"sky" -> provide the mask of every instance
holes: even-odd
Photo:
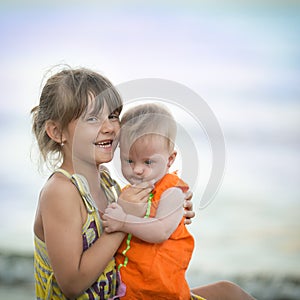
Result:
[[[249,1],[242,5],[237,1],[211,2],[197,1],[157,2],[113,1],[108,4],[103,1],[92,1],[88,2],[76,1],[33,2],[27,1],[1,1],[1,74],[2,88],[1,107],[16,112],[24,112],[37,102],[40,85],[44,74],[51,66],[62,63],[92,67],[105,74],[116,84],[132,79],[149,77],[164,78],[181,82],[193,88],[203,96],[214,94],[220,94],[224,91],[234,94],[241,90],[246,91],[254,98],[258,98],[264,93],[273,98],[280,98],[282,94],[288,95],[291,100],[299,91],[296,75],[299,69],[298,48],[299,26],[296,2],[255,2]],[[276,90],[272,96],[271,85],[277,85]],[[31,99],[20,99],[20,94],[31,97]],[[12,108],[11,103],[17,103]]]

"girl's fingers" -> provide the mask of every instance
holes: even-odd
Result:
[[[193,196],[193,193],[191,191],[187,191],[185,195],[185,200],[191,200]]]
[[[189,201],[185,200],[184,203],[184,208],[187,210],[192,210],[193,209],[193,205],[192,201],[188,200]]]
[[[190,219],[195,217],[195,212],[193,211],[185,211],[184,216],[185,214],[185,217]]]

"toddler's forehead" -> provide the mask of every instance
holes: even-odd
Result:
[[[137,138],[133,141],[129,141],[126,137],[120,141],[120,147],[122,152],[123,152],[127,151],[128,153],[132,151],[143,152],[147,151],[148,152],[158,152],[159,150],[163,150],[167,148],[168,148],[168,140],[166,137],[156,134],[148,134]]]
[[[167,141],[167,137],[163,136],[159,134],[153,133],[148,133],[150,134],[146,134],[136,139],[135,143],[144,144],[163,144]]]

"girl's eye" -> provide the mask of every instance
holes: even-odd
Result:
[[[150,160],[146,160],[145,163],[146,165],[150,165],[154,162],[153,161],[149,159]]]
[[[90,122],[97,122],[98,120],[98,118],[94,116],[91,116],[87,118],[87,121]]]
[[[124,160],[129,164],[132,164],[133,162],[133,160],[129,159]]]

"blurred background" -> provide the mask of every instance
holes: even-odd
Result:
[[[88,67],[100,72],[116,84],[136,79],[152,77],[173,80],[188,87],[202,97],[213,110],[221,125],[226,143],[226,169],[222,185],[213,202],[201,211],[198,205],[199,193],[193,194],[197,216],[189,228],[196,240],[196,247],[187,275],[190,285],[195,286],[222,279],[233,280],[259,299],[300,299],[300,194],[299,190],[300,168],[300,5],[299,1],[156,1],[56,1],[2,1],[0,3],[0,67],[1,90],[0,135],[0,299],[34,299],[32,258],[33,246],[32,227],[39,191],[48,174],[38,174],[36,161],[31,159],[32,143],[30,109],[37,104],[44,74],[54,65],[65,64]],[[178,120],[188,132],[190,123],[183,117]],[[193,138],[197,140],[197,131],[193,130]],[[199,140],[204,136],[199,130]]]

